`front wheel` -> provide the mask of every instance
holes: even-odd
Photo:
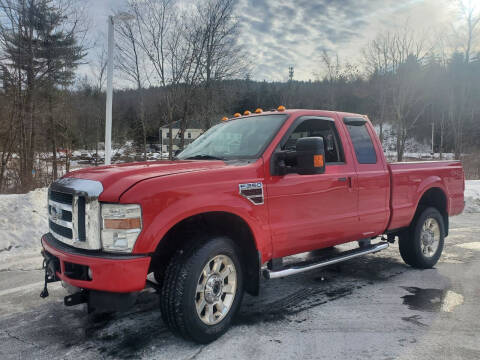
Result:
[[[233,317],[240,306],[243,294],[243,273],[236,246],[229,238],[223,237],[189,242],[189,246],[178,252],[172,259],[166,271],[160,301],[162,316],[168,327],[174,332],[186,338],[201,343],[207,343],[216,339],[227,331]]]
[[[424,210],[415,218],[410,227],[409,230],[399,236],[399,245],[401,256],[405,262],[413,267],[422,269],[431,268],[437,263],[442,253],[444,245],[445,230],[443,216],[436,208],[430,207]]]

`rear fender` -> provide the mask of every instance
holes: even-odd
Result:
[[[448,218],[450,202],[448,193],[447,188],[444,184],[441,178],[437,176],[430,176],[423,181],[417,189],[415,196],[416,196],[416,205],[409,222],[410,223],[413,221],[414,217],[418,215],[418,212],[421,200],[428,190],[435,188],[440,189],[445,195],[446,204],[445,209],[439,209],[443,215],[444,219],[446,236],[448,236],[449,228],[449,216]]]
[[[416,191],[415,196],[416,201],[415,202],[416,205],[415,210],[417,209],[420,201],[423,196],[426,192],[432,188],[437,188],[441,189],[444,193],[446,197],[447,202],[445,211],[448,213],[449,207],[449,198],[447,189],[442,180],[439,176],[431,176],[424,179],[419,186]]]

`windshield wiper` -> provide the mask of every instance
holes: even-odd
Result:
[[[193,160],[197,159],[206,160],[225,160],[222,158],[210,155],[204,154],[200,154],[198,155],[197,155],[185,158],[185,160]]]

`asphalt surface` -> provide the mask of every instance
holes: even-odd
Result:
[[[229,332],[214,343],[204,346],[185,341],[172,335],[162,321],[158,305],[158,295],[152,290],[143,291],[131,311],[103,317],[87,315],[84,305],[67,308],[63,306],[64,289],[56,282],[49,287],[50,297],[44,300],[38,296],[42,288],[43,272],[39,269],[40,259],[37,253],[25,253],[21,256],[5,256],[0,264],[0,359],[87,359],[110,358],[201,359],[406,359],[480,359],[480,234],[480,214],[466,214],[451,219],[451,231],[441,260],[434,269],[419,271],[406,266],[400,258],[396,244],[379,253],[351,260],[340,265],[282,279],[263,281],[260,297],[245,296],[242,308]]]

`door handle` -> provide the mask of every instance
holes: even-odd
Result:
[[[343,182],[347,182],[348,180],[348,187],[351,188],[352,186],[352,181],[351,177],[341,177],[337,179],[339,180],[337,181]]]

